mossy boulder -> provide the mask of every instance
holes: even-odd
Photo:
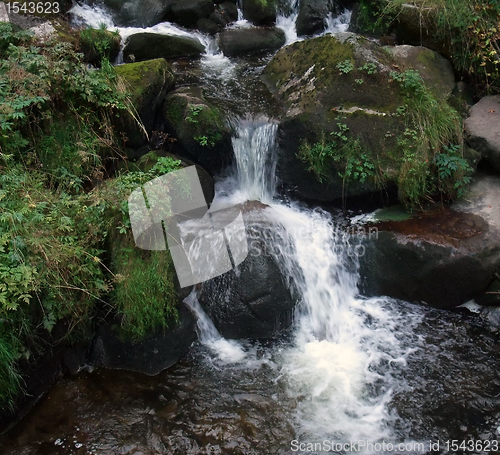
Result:
[[[194,58],[199,57],[206,50],[201,42],[194,38],[182,36],[165,35],[153,33],[138,33],[129,37],[124,49],[124,57],[126,62],[136,62],[159,58],[171,59],[182,57],[190,57]]]
[[[163,58],[152,60],[122,65],[116,67],[116,71],[120,77],[124,80],[131,94],[131,100],[149,136],[158,125],[161,106],[166,93],[174,87],[175,81],[175,77],[168,63]],[[133,148],[138,148],[144,145],[148,140],[144,131],[138,124],[131,114],[127,113],[122,115],[117,121],[119,129],[127,135],[128,139],[127,145]]]
[[[170,13],[174,0],[104,0],[104,4],[111,10],[115,24],[119,26],[149,27],[163,21],[166,15]]]
[[[456,83],[453,68],[450,62],[438,53],[427,48],[418,46],[402,45],[396,46],[385,46],[384,50],[388,52],[394,59],[394,63],[400,71],[404,71],[412,69],[417,70],[428,88],[431,90],[436,97],[445,100],[449,98],[455,87]]]
[[[254,27],[250,28],[246,28],[226,30],[222,31],[219,36],[219,44],[225,56],[237,56],[245,54],[260,54],[275,51],[283,46],[286,41],[285,33],[281,29],[272,27]]]
[[[397,70],[399,66],[409,69],[414,65],[423,71],[424,81],[437,91],[450,93],[452,73],[439,56],[427,55],[427,51],[405,48],[404,52],[385,48],[352,33],[340,33],[295,43],[280,50],[266,67],[263,74],[264,80],[277,99],[282,103],[284,114],[279,130],[279,148],[277,172],[284,183],[301,196],[309,199],[329,201],[348,196],[355,196],[374,191],[383,183],[387,184],[397,183],[400,155],[398,140],[406,129],[405,120],[398,109],[406,103],[401,92],[401,85],[393,79],[392,72]],[[353,152],[350,161],[330,159],[323,162],[320,175],[307,158],[312,149],[316,155],[337,153],[337,149],[347,150],[346,146]],[[371,178],[347,178],[364,173],[367,166]],[[443,73],[439,68],[443,65],[447,68]]]
[[[242,0],[242,8],[244,17],[251,22],[256,25],[271,25],[275,23],[276,19],[276,0]]]
[[[90,28],[79,32],[81,52],[84,54],[85,61],[93,65],[100,65],[103,58],[114,61],[118,55],[120,48],[120,35],[104,29],[94,29]]]
[[[180,88],[167,95],[165,100],[164,113],[167,131],[176,138],[176,153],[186,157],[200,164],[212,174],[218,173],[231,162],[233,156],[230,130],[226,125],[224,117],[218,109],[203,97],[201,89],[197,88]]]

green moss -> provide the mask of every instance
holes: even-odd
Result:
[[[159,81],[169,85],[173,85],[175,77],[169,65],[166,60],[162,58],[126,64],[115,67],[117,74],[121,76],[128,84],[131,90],[132,96],[132,102],[137,105],[141,103],[147,93],[148,95],[152,87],[157,87]]]
[[[138,339],[142,338],[152,331],[162,329],[177,323],[178,319],[177,305],[178,301],[174,281],[175,272],[169,251],[145,251],[136,247],[131,235],[116,237],[111,248],[111,265],[116,278],[113,294],[115,306],[122,318],[122,330],[124,335],[129,338]]]

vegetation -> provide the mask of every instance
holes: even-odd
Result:
[[[464,189],[471,179],[472,169],[463,156],[462,123],[458,113],[445,102],[435,98],[416,71],[409,70],[402,73],[394,72],[390,74],[391,82],[399,85],[404,104],[397,108],[397,113],[404,125],[403,133],[398,138],[396,150],[383,157],[378,157],[371,151],[364,149],[360,137],[351,137],[347,124],[338,122],[328,141],[324,137],[318,142],[312,145],[305,143],[300,147],[299,156],[309,167],[321,182],[331,180],[337,176],[342,180],[344,199],[346,186],[353,182],[365,183],[370,182],[381,188],[389,178],[385,170],[393,169],[396,175],[400,200],[410,209],[421,208],[422,202],[438,194],[444,199],[453,199],[461,196]],[[372,74],[376,69],[368,65],[357,70]]]
[[[98,315],[120,314],[125,333],[135,337],[144,336],[150,329],[163,326],[176,318],[173,273],[168,274],[171,260],[167,252],[152,255],[124,250],[110,258],[105,256],[106,242],[131,242],[126,199],[134,188],[155,176],[178,168],[179,162],[163,157],[147,172],[137,171],[106,181],[106,163],[122,152],[122,144],[110,125],[113,117],[132,108],[129,97],[111,65],[104,59],[100,70],[88,71],[82,61],[82,55],[75,52],[71,44],[57,41],[38,46],[26,32],[15,32],[9,24],[0,23],[0,406],[11,405],[22,384],[19,374],[19,364],[50,348],[57,325],[57,343],[66,338],[73,340],[81,336]]]
[[[465,77],[470,79],[478,89],[480,93],[500,93],[500,2],[496,0],[415,0],[411,2],[420,9],[427,32],[431,33],[436,42],[440,42],[447,48],[448,55],[453,61],[455,68]],[[388,2],[382,7],[383,2],[362,2],[367,16],[371,16],[371,21],[376,24],[376,28],[388,30],[401,12],[401,5],[409,2],[405,0],[393,0]]]

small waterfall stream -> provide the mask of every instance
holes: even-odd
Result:
[[[59,383],[45,401],[35,409],[5,447],[5,454],[127,453],[196,455],[200,454],[255,455],[303,453],[351,453],[344,444],[357,443],[355,453],[430,453],[430,442],[461,438],[496,439],[500,433],[500,388],[498,350],[498,336],[485,333],[485,328],[465,323],[462,316],[383,298],[365,298],[359,295],[357,265],[363,250],[344,234],[330,213],[277,199],[275,174],[277,121],[259,113],[233,113],[232,124],[234,128],[233,146],[236,162],[234,172],[217,182],[214,204],[232,205],[255,199],[269,206],[261,212],[278,230],[268,241],[277,248],[269,248],[282,273],[295,287],[298,297],[292,330],[281,339],[262,343],[224,339],[199,304],[194,291],[184,300],[198,320],[198,343],[187,358],[155,378],[123,372],[86,373]],[[233,80],[243,64],[223,56],[214,38],[166,22],[147,29],[127,27],[118,29],[123,38],[142,31],[190,36],[199,39],[207,50],[200,63],[206,77],[237,85],[232,92],[245,99],[243,82]],[[82,24],[115,28],[111,17],[102,6],[75,5],[70,13]],[[298,14],[298,0],[282,0],[276,24],[286,32],[287,45],[298,40],[294,25]],[[348,10],[338,17],[328,17],[325,33],[347,30],[350,14]],[[309,450],[304,444],[328,441],[343,445],[339,448]],[[381,451],[373,445],[384,442],[404,449]],[[240,10],[236,27],[249,27]]]

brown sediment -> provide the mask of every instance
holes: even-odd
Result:
[[[474,214],[463,212],[459,212],[449,209],[435,209],[418,214],[407,220],[399,221],[384,221],[369,224],[369,228],[375,228],[381,231],[389,231],[404,235],[413,239],[420,239],[442,244],[450,244],[456,246],[463,240],[472,238],[480,235],[488,230],[488,223],[481,217]]]

